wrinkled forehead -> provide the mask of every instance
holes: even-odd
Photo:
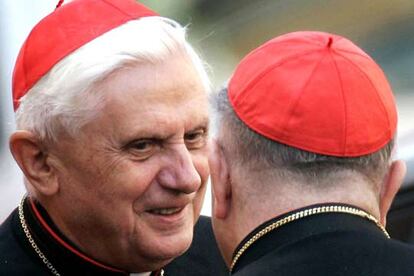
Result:
[[[200,75],[189,57],[183,54],[175,54],[162,61],[153,62],[141,62],[128,64],[110,74],[98,84],[96,93],[103,93],[108,101],[121,104],[127,104],[131,98],[138,97],[143,101],[142,103],[154,104],[163,103],[167,104],[180,101],[184,103],[193,99],[202,99],[207,101],[208,92],[203,83]]]
[[[207,92],[197,71],[192,63],[186,58],[178,55],[159,63],[143,63],[133,64],[116,71],[111,74],[97,86],[95,93],[103,93],[105,104],[101,111],[100,117],[102,126],[107,123],[112,127],[130,129],[134,129],[145,126],[151,128],[176,124],[186,128],[191,128],[193,124],[199,124],[208,121],[208,97]]]

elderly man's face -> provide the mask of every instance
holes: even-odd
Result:
[[[84,127],[81,136],[75,139],[63,138],[52,152],[59,161],[58,171],[60,187],[58,195],[59,202],[49,213],[63,232],[87,253],[103,262],[133,271],[152,270],[184,252],[192,242],[193,226],[200,212],[209,171],[207,157],[208,105],[206,92],[192,65],[180,56],[156,65],[140,64],[116,72],[107,77],[95,92],[106,96],[106,105],[95,120]]]

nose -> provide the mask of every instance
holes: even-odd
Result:
[[[164,167],[159,174],[158,178],[159,182],[164,188],[176,191],[182,193],[190,194],[197,191],[201,185],[201,178],[195,166],[190,152],[185,145],[179,144],[175,148],[171,154],[168,158],[167,166]]]

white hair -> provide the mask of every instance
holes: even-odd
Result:
[[[36,83],[20,101],[20,105],[16,113],[16,123],[18,129],[31,131],[35,133],[42,139],[56,141],[59,131],[63,130],[72,137],[76,136],[80,129],[97,115],[104,102],[103,95],[94,89],[97,83],[111,73],[127,64],[136,63],[159,63],[176,54],[182,54],[187,55],[198,73],[205,87],[206,91],[210,91],[210,83],[203,62],[186,40],[186,29],[174,21],[163,17],[153,16],[130,21],[118,27],[113,29],[84,45],[60,61],[44,76]]]

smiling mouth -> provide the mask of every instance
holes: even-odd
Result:
[[[164,208],[148,210],[149,213],[157,215],[161,215],[166,216],[175,214],[180,212],[183,208],[178,207],[176,208]]]

